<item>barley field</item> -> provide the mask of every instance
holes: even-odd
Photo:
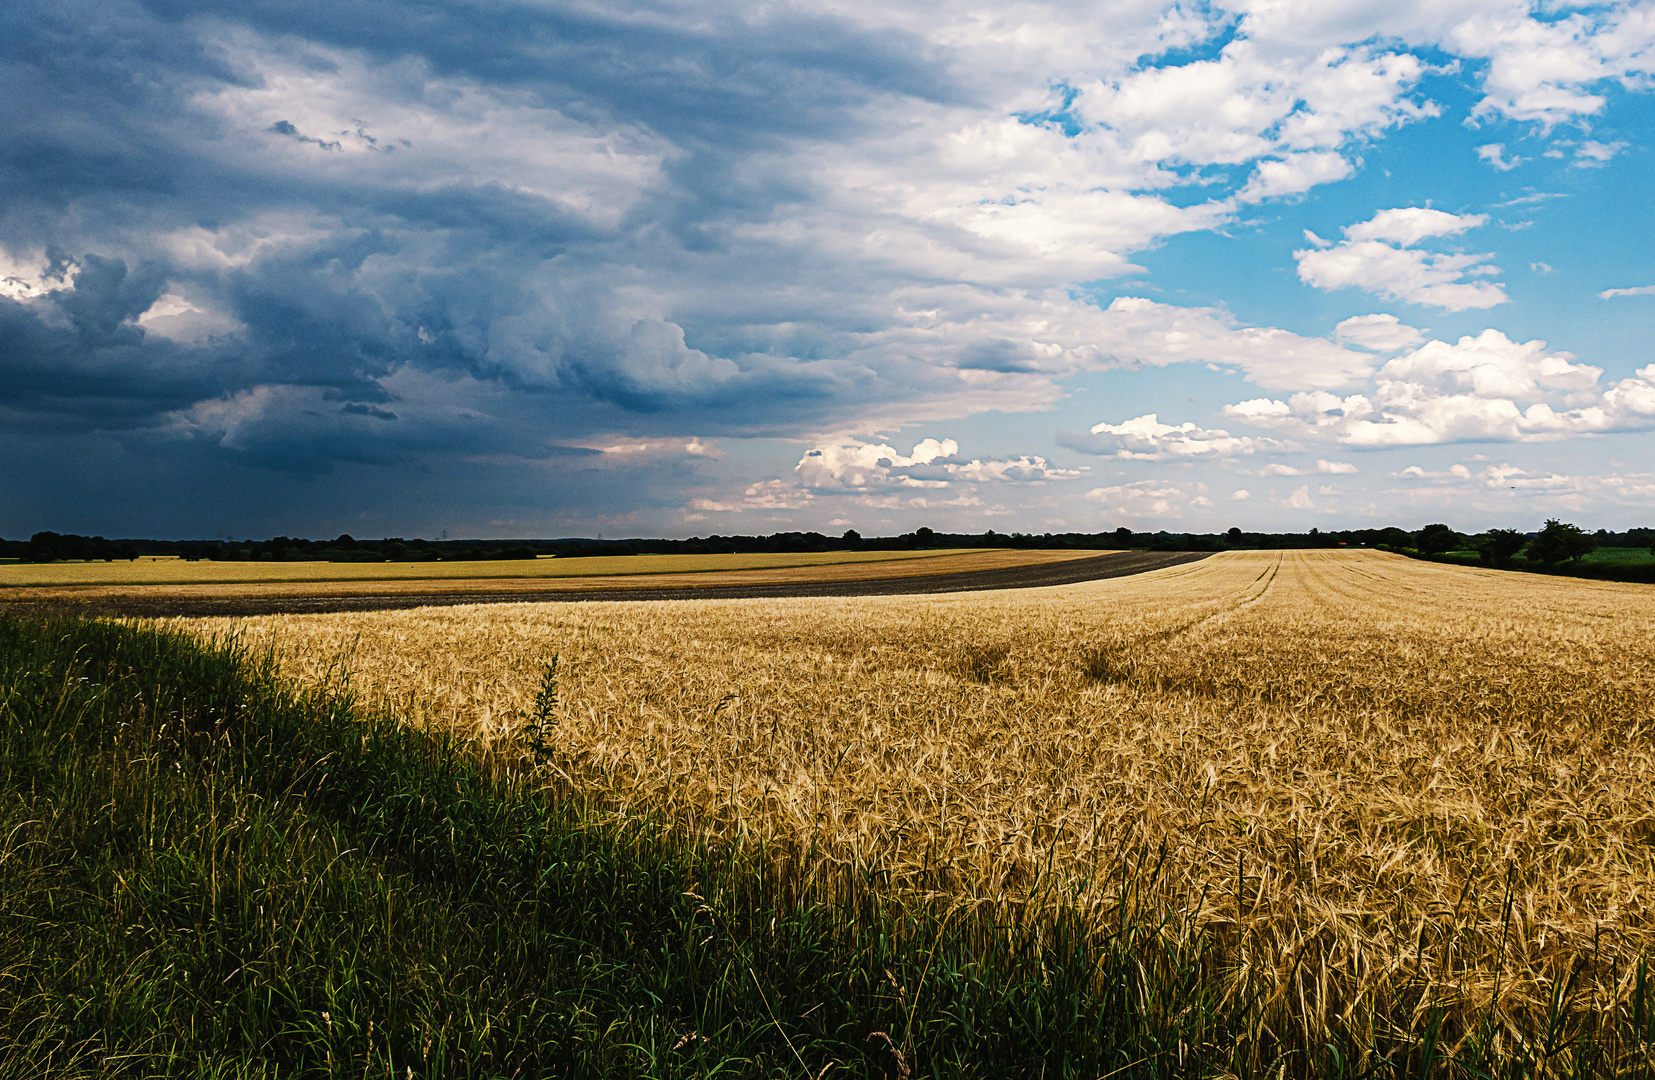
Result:
[[[449,726],[503,750],[519,745],[548,661],[557,656],[558,693],[543,768],[574,779],[620,813],[648,812],[810,862],[811,873],[920,891],[960,904],[1021,899],[1033,918],[1046,906],[1091,912],[1101,927],[1126,906],[1160,912],[1154,947],[1171,954],[1203,941],[1224,958],[1223,981],[1236,1001],[1263,1002],[1260,1037],[1318,1046],[1331,1030],[1376,1036],[1437,1025],[1444,1039],[1506,1037],[1644,1010],[1644,958],[1655,950],[1655,592],[1648,588],[1425,564],[1375,552],[1232,553],[1151,574],[1052,589],[930,597],[475,606],[378,613],[194,621],[194,629],[273,649],[285,673],[312,685],[347,676],[359,699],[419,725]]]

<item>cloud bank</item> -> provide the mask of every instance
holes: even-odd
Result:
[[[1322,391],[1300,392],[1285,399],[1257,398],[1224,407],[1224,415],[1247,424],[1314,441],[1361,447],[1405,446],[1468,441],[1538,442],[1585,434],[1655,428],[1655,365],[1649,365],[1601,390],[1602,369],[1579,363],[1568,353],[1548,352],[1544,341],[1514,342],[1492,328],[1449,344],[1438,340],[1387,362],[1377,373],[1372,391],[1344,396]]]
[[[341,490],[376,491],[372,470],[429,493],[490,491],[467,514],[475,529],[513,529],[520,513],[544,522],[665,521],[689,492],[730,484],[701,454],[635,455],[593,447],[752,439],[869,451],[875,433],[981,415],[1057,409],[1079,376],[1194,365],[1233,373],[1267,394],[1224,413],[1287,437],[1362,445],[1470,437],[1533,439],[1639,426],[1647,376],[1570,390],[1498,341],[1476,347],[1509,358],[1457,369],[1391,314],[1344,319],[1331,339],[1171,294],[1144,278],[1145,255],[1182,236],[1214,234],[1358,176],[1365,147],[1444,116],[1431,82],[1453,73],[1469,87],[1473,124],[1525,123],[1583,164],[1610,165],[1631,144],[1594,128],[1612,93],[1642,91],[1654,76],[1655,26],[1641,5],[1536,12],[1514,0],[1389,5],[1276,0],[1193,6],[1122,0],[1106,12],[1061,5],[646,3],[429,8],[416,18],[390,0],[277,6],[18,1],[4,11],[0,239],[0,441],[33,462],[100,455],[153,484],[148,500],[209,516],[228,476],[288,507],[307,506],[315,477],[340,476]],[[1507,302],[1492,255],[1446,250],[1488,218],[1401,205],[1292,254],[1301,282],[1459,313]],[[1068,481],[1036,448],[994,454],[882,455],[869,464],[753,481],[758,504]],[[1166,407],[1063,444],[1120,460],[1171,461],[1281,451],[1271,438],[1159,419]],[[1489,364],[1536,390],[1477,382]],[[627,495],[594,472],[637,469]],[[1484,160],[1502,170],[1519,160],[1490,141]],[[1108,304],[1090,303],[1087,288],[1112,282]]]

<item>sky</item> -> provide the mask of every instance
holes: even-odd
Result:
[[[14,0],[0,11],[0,537],[47,530],[118,536],[666,536],[813,531],[1283,531],[1425,524],[1533,529],[1550,516],[1611,530],[1655,523],[1655,2],[1583,5],[1506,0],[1252,0],[673,2]]]

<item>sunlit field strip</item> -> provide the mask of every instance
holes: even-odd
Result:
[[[913,562],[923,565],[925,574],[1065,560],[1099,553],[1092,551],[1043,551],[938,549],[906,551],[609,556],[512,560],[366,563],[294,562],[190,562],[175,558],[144,558],[132,561],[0,565],[0,589],[33,587],[345,582],[486,580],[495,579],[558,580],[567,578],[713,574],[759,570],[780,570]]]
[[[1015,895],[1048,868],[1071,883],[1066,902],[1111,905],[1136,858],[1160,867],[1146,887],[1178,918],[1163,933],[1228,935],[1236,992],[1271,994],[1278,1020],[1312,1042],[1335,1022],[1409,1025],[1431,1007],[1463,1020],[1492,1001],[1515,1023],[1555,1007],[1578,1012],[1628,1007],[1636,957],[1651,952],[1650,893],[1655,880],[1655,755],[1651,755],[1655,589],[1423,564],[1374,552],[1233,553],[1156,573],[1054,589],[933,597],[508,606],[203,621],[197,628],[274,644],[286,672],[310,683],[347,669],[359,693],[417,724],[447,725],[495,743],[515,737],[539,684],[542,662],[557,654],[562,701],[552,737],[553,765],[624,807],[649,808],[688,825],[825,855],[821,873],[861,866],[892,885],[943,880],[962,898]]]
[[[763,586],[879,580],[992,570],[1057,562],[1109,553],[1093,551],[1033,551],[995,550],[946,554],[934,557],[790,567],[653,574],[614,574],[594,577],[418,578],[403,580],[298,582],[291,581],[20,587],[0,590],[0,609],[13,604],[25,610],[42,606],[62,608],[105,601],[155,603],[210,601],[223,602],[354,597],[488,597],[506,600],[547,591],[593,593],[718,586]]]

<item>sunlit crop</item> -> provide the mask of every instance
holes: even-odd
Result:
[[[1651,953],[1655,872],[1655,591],[1639,587],[1430,565],[1372,552],[1235,553],[1152,574],[1055,589],[933,597],[487,606],[201,622],[275,647],[286,672],[311,683],[348,671],[357,693],[418,725],[448,725],[495,744],[514,739],[532,708],[544,661],[559,656],[560,702],[550,733],[550,764],[611,801],[791,852],[816,850],[819,874],[845,873],[972,898],[1018,896],[1042,882],[1038,904],[1158,904],[1170,949],[1203,935],[1224,943],[1232,994],[1263,995],[1274,1034],[1312,1045],[1329,1030],[1408,1029],[1439,1022],[1455,1038],[1494,1015],[1522,1030],[1567,1029],[1569,1016],[1632,1009],[1641,984],[1636,957]]]

